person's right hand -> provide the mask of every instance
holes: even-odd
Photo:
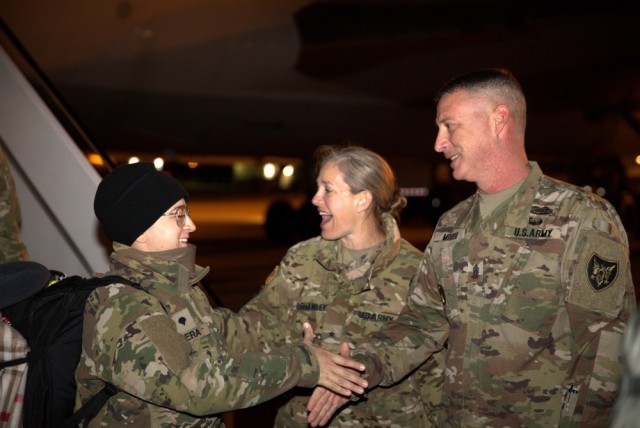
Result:
[[[352,393],[363,394],[368,385],[367,381],[360,376],[358,372],[365,371],[365,366],[358,361],[335,354],[313,345],[313,330],[310,324],[306,322],[303,324],[304,334],[304,340],[307,345],[311,347],[318,361],[320,369],[320,376],[317,384],[325,387],[341,395],[350,397]]]

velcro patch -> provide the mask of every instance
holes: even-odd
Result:
[[[619,280],[620,274],[619,270],[626,259],[625,247],[621,244],[602,237],[597,232],[589,231],[584,242],[571,281],[571,287],[568,297],[568,302],[578,306],[613,318],[617,316],[620,310],[625,291],[625,284]]]
[[[191,349],[189,343],[182,335],[175,331],[173,323],[168,317],[160,316],[152,316],[139,322],[141,328],[152,342],[165,363],[175,374],[183,370],[188,366]]]

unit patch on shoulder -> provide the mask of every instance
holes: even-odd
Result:
[[[599,256],[598,254],[594,253],[589,260],[587,264],[587,273],[590,284],[595,291],[602,291],[611,285],[616,279],[618,272],[618,263],[614,261],[609,261]]]
[[[599,232],[595,232],[591,229],[582,230],[585,239],[579,236],[578,241],[584,243],[574,248],[579,253],[574,255],[576,265],[571,275],[568,293],[566,298],[567,302],[582,308],[596,312],[610,318],[616,318],[624,305],[622,304],[630,278],[627,272],[629,260],[627,246],[603,237]]]

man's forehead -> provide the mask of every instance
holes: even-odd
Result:
[[[456,112],[462,112],[466,110],[471,110],[476,109],[479,105],[479,103],[485,103],[490,102],[486,95],[478,91],[470,91],[462,89],[459,89],[452,92],[444,94],[440,99],[437,105],[436,116],[436,121],[441,121],[448,118],[448,115],[453,114],[454,108]]]
[[[444,94],[438,101],[437,108],[436,121],[443,121],[450,112],[452,107],[458,107],[463,103],[466,98],[466,94],[461,90],[456,90],[456,91]]]

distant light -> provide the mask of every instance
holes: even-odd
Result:
[[[640,155],[638,155],[635,159],[636,164],[640,165]]]
[[[604,197],[606,193],[606,189],[602,187],[599,187],[596,192],[597,195],[601,197]]]
[[[139,37],[148,39],[153,38],[155,34],[153,30],[149,29],[139,28],[141,27],[137,27],[135,28],[134,29],[134,34]]]
[[[440,207],[441,203],[441,200],[438,198],[433,198],[432,203],[432,205],[435,209],[436,208]]]
[[[135,156],[131,157],[130,157],[128,161],[128,164],[133,164],[141,162],[139,161],[141,160],[137,157]]]
[[[400,189],[401,196],[402,195],[406,197],[427,197],[429,194],[429,189],[426,187],[405,187]]]
[[[91,164],[97,166],[104,166],[104,160],[101,155],[94,153],[92,153],[88,155],[88,159]]]
[[[279,178],[279,187],[282,189],[289,189],[292,185],[294,181],[294,176],[295,168],[292,164],[288,164],[282,169],[282,173]]]
[[[164,160],[160,157],[154,159],[153,163],[156,169],[156,170],[160,171],[163,169],[164,165]]]
[[[593,190],[591,186],[590,185],[586,185],[582,188],[585,188],[583,189],[589,192],[592,192]]]
[[[266,163],[263,167],[263,174],[264,178],[268,180],[272,180],[275,177],[276,173],[276,166],[272,163]]]
[[[289,164],[290,165],[287,165],[283,168],[282,173],[285,177],[289,177],[293,176],[295,170],[294,166]]]
[[[190,161],[186,163],[190,169],[194,169],[198,167],[199,165],[199,163],[194,161]]]

